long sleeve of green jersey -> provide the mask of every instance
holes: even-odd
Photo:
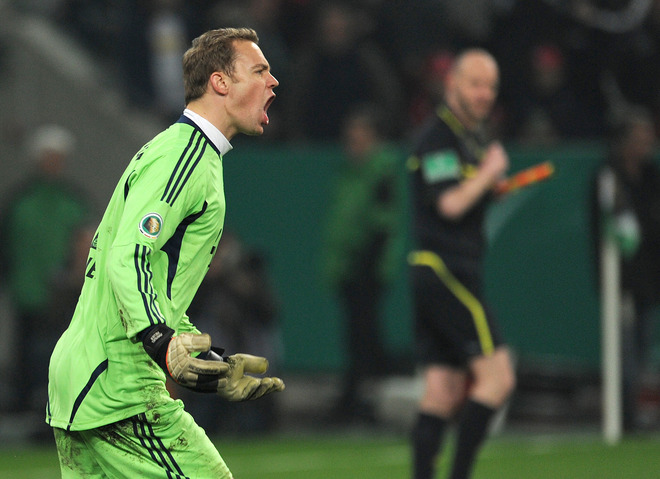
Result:
[[[114,196],[113,212],[115,232],[108,250],[106,269],[119,309],[120,318],[126,334],[130,339],[149,326],[164,323],[180,332],[196,330],[182,309],[188,306],[206,271],[221,232],[224,204],[220,216],[202,229],[202,234],[197,235],[202,216],[209,212],[209,179],[219,173],[212,168],[221,162],[218,157],[203,162],[205,147],[216,156],[200,133],[195,133],[185,147],[178,146],[178,138],[163,142],[153,142],[135,156],[118,187],[124,191]],[[172,156],[172,150],[181,153]]]

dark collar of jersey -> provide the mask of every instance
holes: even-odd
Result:
[[[203,135],[207,142],[216,152],[221,159],[222,155],[218,147],[214,143],[204,132],[193,120],[182,114],[177,122],[178,123],[183,123],[187,124],[191,126],[197,130]]]
[[[441,104],[437,110],[437,115],[451,130],[462,142],[469,153],[477,159],[480,160],[484,153],[483,141],[480,141],[478,134],[467,130],[460,121],[446,104]]]

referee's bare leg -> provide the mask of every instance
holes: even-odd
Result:
[[[424,372],[425,388],[419,407],[419,415],[414,434],[414,479],[433,479],[435,472],[435,464],[447,426],[452,420],[457,419],[457,434],[455,451],[452,466],[451,479],[465,479],[469,477],[478,451],[484,440],[492,417],[506,402],[515,387],[515,376],[512,359],[508,348],[503,346],[495,349],[492,354],[474,357],[470,362],[468,371],[443,365],[429,365]]]

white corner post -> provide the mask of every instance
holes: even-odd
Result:
[[[600,281],[601,329],[601,369],[602,391],[602,431],[604,440],[609,444],[617,444],[621,439],[623,427],[622,380],[621,315],[620,258],[620,253],[613,234],[605,227],[601,237],[601,253],[600,257],[601,269]],[[608,216],[613,211],[615,190],[616,186],[613,171],[607,170],[599,177],[599,191],[601,212]]]

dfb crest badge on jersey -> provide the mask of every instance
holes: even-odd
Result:
[[[161,216],[156,213],[149,213],[142,218],[139,225],[139,229],[142,234],[148,238],[152,239],[156,239],[159,235],[162,228],[163,221]]]

